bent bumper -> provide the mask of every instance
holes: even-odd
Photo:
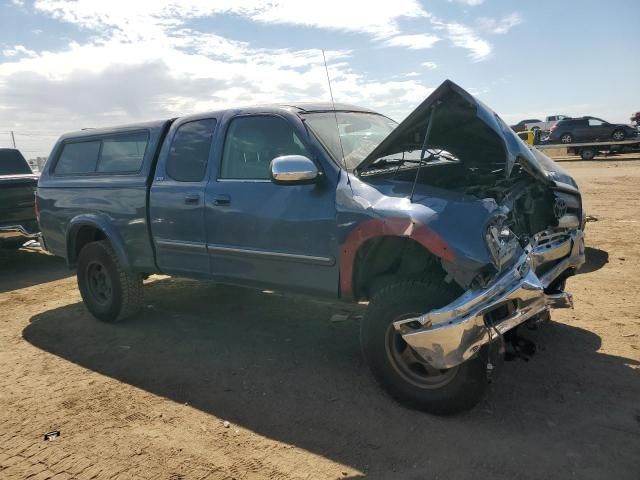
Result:
[[[0,239],[11,239],[18,238],[33,239],[37,238],[39,234],[36,232],[31,232],[26,228],[22,225],[7,225],[3,226],[0,226]]]
[[[473,357],[481,347],[489,342],[499,334],[503,334],[540,313],[552,308],[563,308],[572,307],[572,296],[566,292],[545,293],[545,289],[568,268],[576,268],[584,263],[584,237],[581,230],[575,230],[569,233],[541,234],[536,236],[512,268],[500,275],[489,287],[469,290],[449,305],[429,312],[419,317],[405,319],[394,323],[394,327],[414,350],[435,368],[440,369],[451,368]],[[535,271],[538,266],[554,262],[550,268],[545,268],[545,274],[538,276]]]

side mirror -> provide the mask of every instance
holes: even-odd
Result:
[[[270,169],[271,179],[273,183],[286,185],[297,184],[308,184],[316,182],[320,174],[315,164],[307,157],[300,155],[285,155],[273,159],[270,164]]]

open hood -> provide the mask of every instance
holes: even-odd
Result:
[[[510,174],[517,157],[539,176],[546,177],[544,170],[528,146],[490,109],[459,86],[449,80],[445,81],[430,95],[376,147],[355,169],[356,174],[360,174],[377,159],[402,152],[421,151],[432,108],[435,107],[432,126],[427,147],[431,149],[442,149],[451,153],[467,166],[490,170],[503,170],[506,177]]]

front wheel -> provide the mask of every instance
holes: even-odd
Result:
[[[143,283],[141,274],[124,270],[111,246],[108,241],[97,241],[88,244],[82,248],[78,259],[77,272],[77,282],[82,297],[85,304],[94,317],[105,322],[115,322],[123,320],[137,312],[142,304]]]
[[[364,355],[376,379],[389,394],[405,405],[435,414],[445,415],[458,413],[469,409],[476,405],[485,393],[487,386],[486,368],[487,362],[484,350],[476,357],[450,369],[436,369],[418,355],[404,340],[393,326],[393,322],[419,315],[448,303],[457,297],[460,293],[443,282],[400,282],[381,289],[371,300],[361,326],[361,343]]]

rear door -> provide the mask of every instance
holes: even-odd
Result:
[[[571,123],[573,132],[572,133],[576,141],[577,140],[591,140],[591,132],[589,124],[587,119],[578,119],[576,120],[571,120]]]
[[[195,120],[182,121],[173,125],[161,153],[150,193],[149,205],[153,240],[155,245],[157,265],[163,272],[199,276],[209,276],[209,264],[206,249],[206,239],[204,221],[204,194],[213,138],[217,122],[216,118],[204,118]]]

